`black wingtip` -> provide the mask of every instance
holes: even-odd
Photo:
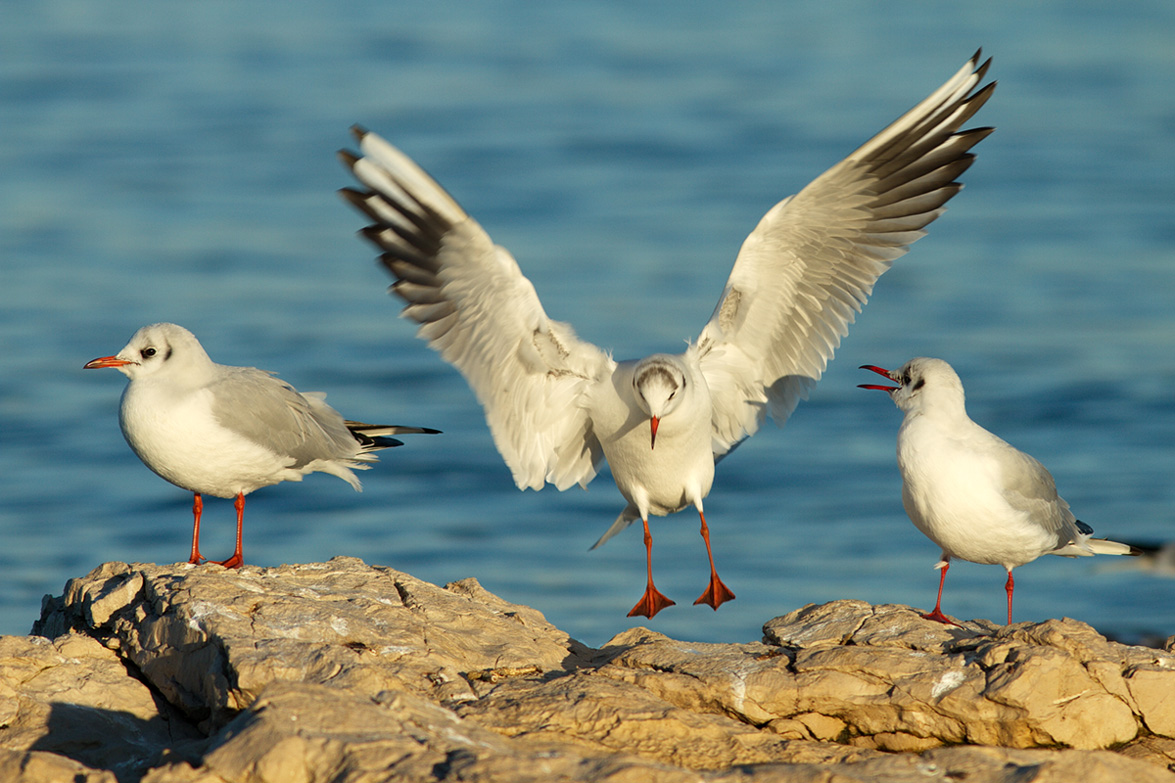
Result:
[[[394,430],[396,435],[411,434],[441,434],[440,430],[429,428],[394,425],[374,425],[346,419],[345,424],[355,439],[368,451],[401,446],[405,443],[394,436],[370,434],[372,430]]]
[[[364,214],[370,219],[379,223],[383,220],[369,204],[368,199],[371,194],[359,191],[345,186],[336,191],[342,200]],[[357,232],[361,237],[381,246],[377,239],[378,234],[382,229],[382,225],[368,225]]]
[[[351,187],[343,187],[336,191],[340,198],[360,210],[369,214],[366,200],[368,195]]]
[[[998,81],[991,81],[973,94],[968,100],[968,104],[976,104],[976,110],[988,100],[998,84]]]
[[[366,128],[361,125],[356,123],[351,126],[350,130],[356,141],[362,142],[363,138],[370,132]]]
[[[362,209],[366,203],[367,194],[352,187],[342,187],[336,191],[340,198],[359,209]]]
[[[1140,540],[1119,542],[1131,548],[1130,555],[1134,556],[1143,555],[1156,555],[1169,545],[1163,542],[1141,541]]]

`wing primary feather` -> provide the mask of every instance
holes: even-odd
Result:
[[[719,458],[760,427],[766,411],[781,425],[821,375],[882,273],[926,233],[925,228],[945,211],[945,204],[963,188],[958,179],[974,162],[973,147],[993,132],[989,127],[961,129],[992,96],[995,83],[982,84],[992,62],[979,51],[950,79],[800,191],[771,208],[742,245],[717,307],[696,342],[703,372],[712,391],[712,445]]]
[[[943,199],[939,206],[955,193],[948,193],[944,188],[953,184],[957,185],[957,177],[967,170],[975,158],[971,155],[964,155],[955,161],[904,182],[888,182],[879,195],[873,200],[871,207],[882,208],[933,193],[941,195]]]
[[[380,262],[395,278],[419,285],[426,286],[439,287],[440,283],[436,275],[437,270],[429,268],[422,263],[417,263],[415,259],[402,259],[397,256],[387,253],[380,255]]]
[[[608,377],[615,364],[601,349],[579,340],[568,326],[548,319],[533,289],[505,248],[497,247],[483,230],[442,187],[408,157],[381,138],[357,126],[352,129],[362,154],[342,153],[340,158],[364,189],[344,188],[341,197],[373,222],[359,234],[381,250],[380,261],[396,280],[389,290],[406,303],[401,315],[418,323],[417,334],[463,374],[483,406],[494,440],[519,487],[540,489],[547,482],[562,488],[591,481],[602,458],[602,449],[592,429],[586,399],[597,379]]]

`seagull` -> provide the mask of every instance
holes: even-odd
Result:
[[[941,612],[942,588],[952,557],[976,563],[1002,565],[1008,573],[1006,584],[1008,621],[1011,625],[1014,582],[1011,570],[1047,554],[1071,557],[1096,555],[1140,555],[1141,551],[1130,545],[1092,537],[1093,529],[1075,517],[1066,501],[1058,495],[1054,478],[1042,464],[972,421],[966,413],[964,389],[958,375],[946,361],[933,358],[914,358],[894,372],[870,364],[861,367],[889,378],[900,386],[861,384],[861,388],[885,391],[905,415],[897,438],[897,458],[903,481],[903,506],[915,526],[941,548],[940,581],[935,609],[921,617],[947,624],[959,625]]]
[[[428,428],[372,425],[346,420],[325,402],[325,393],[301,393],[266,370],[214,364],[192,332],[172,323],[157,323],[140,328],[118,354],[97,358],[85,364],[83,369],[116,368],[130,379],[121,397],[120,424],[125,439],[144,464],[163,479],[194,493],[194,525],[189,563],[200,565],[199,536],[204,494],[234,499],[237,516],[236,546],[232,557],[215,563],[231,569],[243,566],[242,533],[245,496],[258,488],[286,481],[298,481],[311,472],[324,472],[339,477],[361,492],[361,486],[352,469],[368,469],[378,459],[369,452],[404,444],[392,435],[439,432]]]
[[[683,353],[659,353],[635,360],[615,361],[610,353],[578,338],[570,325],[550,319],[517,263],[424,169],[379,136],[355,126],[359,154],[343,150],[339,156],[364,188],[343,188],[340,195],[374,222],[360,233],[381,251],[381,262],[396,280],[390,289],[407,303],[402,314],[419,325],[418,335],[464,375],[482,405],[496,445],[520,488],[587,486],[605,458],[627,505],[593,549],[639,519],[644,527],[647,589],[628,615],[651,617],[673,603],[653,585],[649,515],[664,516],[694,506],[711,566],[709,584],[697,601],[715,609],[736,596],[717,576],[703,505],[712,485],[716,463],[760,427],[768,413],[780,426],[815,384],[881,274],[917,240],[962,186],[954,180],[974,161],[970,149],[993,131],[989,128],[959,130],[989,98],[995,83],[978,87],[990,65],[977,54],[939,89],[797,193],[773,206],[744,241],[713,315]]]

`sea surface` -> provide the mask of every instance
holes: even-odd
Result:
[[[0,634],[27,634],[45,596],[105,561],[176,563],[189,553],[191,495],[150,474],[125,445],[116,422],[122,375],[81,370],[87,360],[117,352],[140,325],[167,319],[192,329],[216,361],[269,368],[302,390],[321,390],[350,419],[438,427],[443,436],[411,438],[363,475],[363,494],[324,474],[254,492],[246,506],[245,559],[259,567],[351,556],[438,583],[472,577],[507,600],[527,604],[592,646],[637,623],[683,640],[754,641],[764,621],[812,602],[849,599],[933,607],[939,550],[904,517],[893,447],[901,415],[883,395],[855,388],[876,379],[858,365],[896,366],[916,355],[944,357],[961,373],[972,418],[1047,464],[1076,513],[1105,537],[1149,543],[1175,539],[1175,6],[1169,0],[951,3],[935,2],[427,2],[7,0],[0,39]],[[643,589],[644,552],[638,525],[592,552],[587,550],[625,504],[605,472],[585,491],[517,491],[464,380],[415,337],[369,247],[353,235],[364,223],[333,192],[351,183],[334,156],[357,122],[391,139],[433,174],[520,264],[551,314],[620,358],[681,349],[708,319],[742,240],[770,205],[796,191],[946,80],[982,45],[999,88],[973,124],[995,126],[949,210],[880,282],[820,384],[782,430],[770,424],[722,463],[706,505],[718,569],[739,598],[716,611],[690,605],[706,584],[705,553],[692,510],[652,522],[657,586],[679,603],[651,620],[624,617]],[[1017,570],[1016,620],[1072,617],[1128,640],[1175,634],[1175,580],[1123,558],[1044,558]],[[955,617],[1004,619],[1003,569],[955,561],[942,607]],[[219,559],[232,552],[232,502],[206,498],[203,552]]]

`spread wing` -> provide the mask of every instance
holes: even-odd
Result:
[[[375,134],[356,128],[361,156],[343,152],[340,156],[366,190],[343,189],[342,196],[374,221],[361,234],[382,250],[381,262],[396,279],[391,290],[406,302],[402,315],[419,323],[418,334],[463,374],[482,404],[496,445],[520,488],[540,489],[548,481],[562,490],[576,483],[586,485],[595,475],[603,454],[585,406],[592,383],[609,375],[615,364],[604,351],[578,338],[569,325],[548,319],[532,285],[507,250],[495,245],[480,225],[466,214],[457,202],[408,157]]]
[[[719,458],[759,428],[767,412],[781,425],[822,374],[880,275],[924,233],[923,228],[944,212],[944,204],[963,187],[955,179],[973,163],[972,147],[992,132],[992,128],[958,129],[986,103],[995,82],[977,90],[991,60],[979,65],[980,52],[939,89],[796,194],[772,207],[744,242],[717,307],[697,341],[702,367],[713,397],[713,450]]]

